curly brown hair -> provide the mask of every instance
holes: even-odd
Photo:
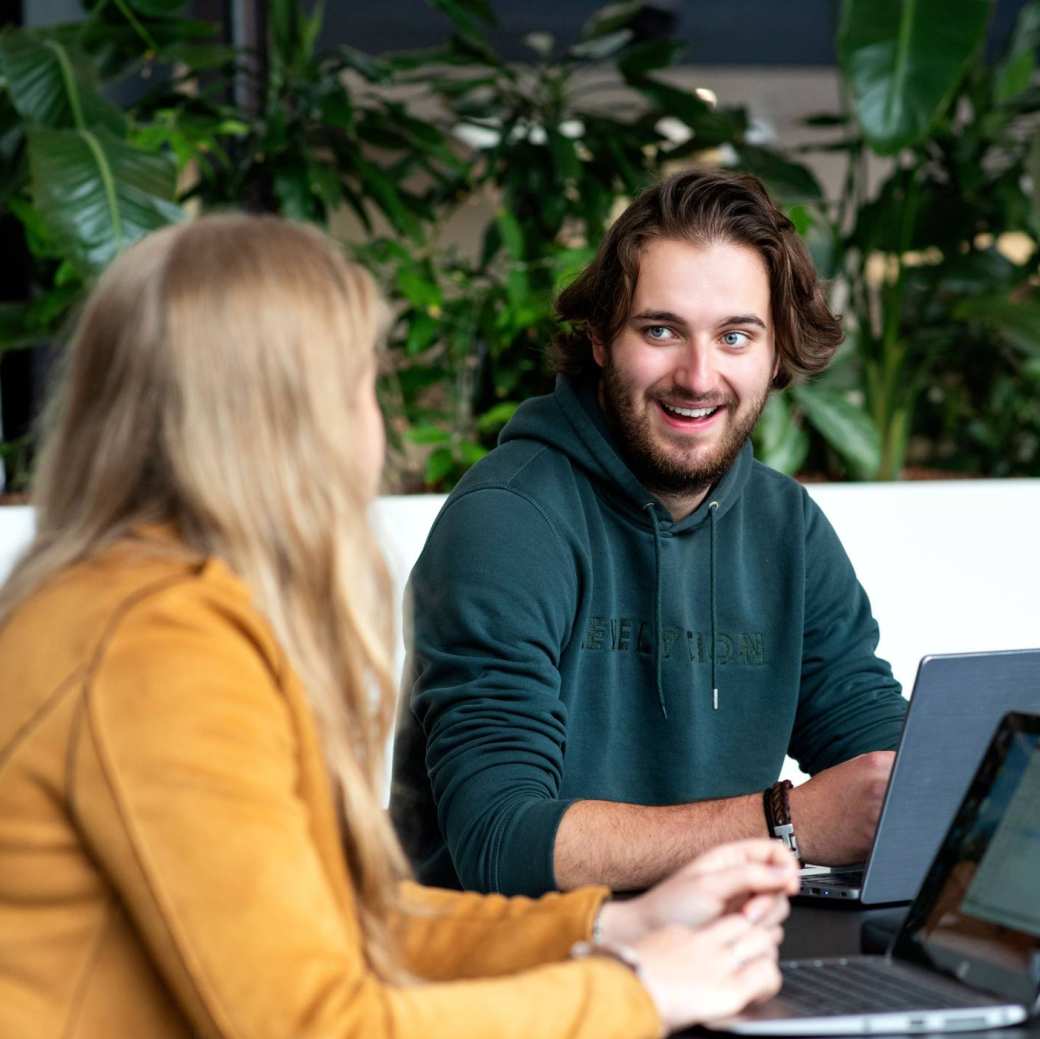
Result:
[[[687,240],[700,244],[724,242],[747,246],[759,252],[768,272],[776,348],[780,362],[773,386],[780,389],[796,378],[821,372],[827,366],[844,337],[840,322],[826,304],[810,255],[790,220],[773,204],[761,182],[752,175],[696,167],[676,174],[643,191],[610,228],[592,263],[557,297],[555,310],[564,327],[552,341],[551,358],[556,372],[578,376],[598,369],[592,351],[593,340],[609,345],[618,334],[629,313],[638,274],[640,252],[653,239]]]

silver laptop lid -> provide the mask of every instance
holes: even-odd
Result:
[[[999,719],[1008,711],[1040,712],[1040,649],[925,656],[919,666],[902,738],[879,820],[876,838],[863,877],[861,899],[866,904],[907,901],[915,896]]]

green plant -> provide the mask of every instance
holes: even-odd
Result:
[[[336,208],[349,204],[368,227],[374,210],[384,213],[394,231],[419,241],[432,214],[430,201],[403,183],[416,169],[432,180],[458,162],[438,131],[370,87],[388,80],[387,66],[345,47],[327,56],[316,53],[322,6],[308,13],[295,0],[275,0],[268,6],[271,29],[265,62],[213,43],[214,27],[183,17],[184,0],[93,0],[82,22],[41,30],[11,30],[0,35],[0,208],[16,216],[31,262],[29,299],[0,304],[0,349],[24,348],[55,337],[93,278],[117,252],[151,230],[184,217],[183,204],[265,210],[326,224]],[[23,481],[28,448],[7,452],[7,486]],[[239,81],[256,101],[244,107],[233,101],[229,86]],[[111,99],[129,89],[130,101],[121,106]],[[344,76],[352,69],[356,73],[352,91]]]
[[[53,338],[93,277],[118,251],[142,235],[184,215],[175,200],[178,169],[171,153],[155,145],[153,127],[133,111],[111,101],[113,91],[133,89],[135,80],[152,74],[171,61],[215,59],[224,53],[210,42],[211,27],[180,16],[181,3],[158,0],[97,0],[81,23],[42,30],[17,30],[0,33],[0,210],[16,218],[7,224],[23,241],[8,243],[11,250],[28,256],[29,297],[0,304],[0,350],[26,348]],[[3,446],[6,487],[19,489],[25,482],[32,447],[25,436]]]
[[[952,6],[928,0],[902,4],[844,0],[838,44],[848,111],[814,121],[839,128],[844,136],[827,147],[845,151],[849,168],[840,199],[813,214],[837,246],[831,271],[844,297],[850,343],[831,372],[812,385],[794,389],[791,410],[775,405],[769,445],[785,452],[782,465],[811,458],[810,466],[832,472],[839,466],[855,477],[898,479],[906,463],[994,474],[1040,474],[1040,447],[1037,436],[1037,362],[1040,357],[1040,302],[1035,264],[1040,242],[1040,89],[1036,82],[1036,55],[1040,37],[1040,3],[1024,6],[1006,53],[993,67],[981,60],[992,5],[986,0],[969,0]],[[889,170],[876,190],[870,190],[868,157],[886,157]],[[811,446],[799,416],[820,436]]]
[[[350,208],[369,232],[374,212],[381,213],[397,236],[417,242],[423,239],[425,226],[434,218],[433,189],[459,162],[441,131],[415,115],[389,92],[391,69],[385,62],[344,46],[323,53],[316,48],[323,18],[322,2],[307,12],[297,0],[274,0],[267,6],[270,29],[262,63],[240,54],[220,79],[187,98],[179,90],[150,98],[147,105],[178,127],[201,129],[211,139],[213,126],[237,124],[238,132],[226,139],[221,149],[187,150],[196,164],[194,182],[186,195],[208,209],[231,206],[271,212],[328,226],[333,215],[344,206]],[[243,105],[226,98],[228,77],[234,76],[248,101]]]
[[[521,401],[550,387],[544,352],[553,331],[552,301],[560,286],[586,262],[619,205],[677,162],[725,160],[761,176],[803,234],[848,321],[849,340],[823,378],[773,397],[755,435],[759,455],[778,468],[866,478],[899,476],[906,462],[992,474],[1040,473],[1040,301],[1035,271],[1040,232],[1040,90],[1037,82],[1040,0],[1026,4],[1005,56],[990,68],[981,59],[991,1],[844,0],[839,42],[845,109],[809,120],[837,134],[824,148],[845,154],[848,170],[840,196],[828,200],[801,155],[787,155],[750,143],[745,110],[712,102],[668,78],[683,49],[677,40],[641,37],[641,2],[613,4],[596,13],[573,46],[531,33],[527,63],[506,62],[487,41],[494,19],[488,0],[430,0],[449,19],[450,39],[432,51],[375,58],[347,47],[318,52],[323,7],[280,0],[268,4],[270,32],[259,55],[217,46],[211,27],[184,17],[185,0],[91,0],[79,25],[0,34],[0,208],[15,216],[32,260],[30,298],[0,305],[0,350],[53,337],[101,265],[137,236],[182,216],[185,206],[269,210],[335,228],[344,209],[356,214],[366,239],[351,246],[382,275],[395,310],[384,395],[399,489],[446,489],[487,450]],[[445,227],[463,204],[486,215],[473,251],[444,246]],[[30,454],[23,442],[6,451],[9,467]]]
[[[481,0],[440,0],[435,4],[450,17],[454,35],[436,51],[390,57],[398,85],[421,81],[440,103],[439,122],[463,148],[464,162],[441,198],[441,220],[448,218],[461,200],[482,199],[488,215],[473,256],[442,248],[436,225],[423,249],[402,248],[398,242],[375,243],[365,254],[383,268],[387,282],[404,304],[390,339],[393,375],[386,389],[398,438],[401,483],[415,487],[418,463],[427,488],[450,487],[465,469],[494,445],[498,432],[522,400],[552,388],[544,354],[555,327],[551,305],[559,287],[585,264],[619,206],[672,164],[730,148],[739,164],[758,172],[781,199],[793,206],[821,202],[820,187],[809,170],[747,140],[748,117],[742,108],[720,106],[666,79],[684,47],[678,39],[640,39],[641,3],[612,4],[590,18],[577,43],[565,47],[543,32],[528,35],[529,62],[507,62],[489,45],[485,30],[494,23],[489,5]],[[407,445],[423,447],[413,463]]]
[[[80,26],[6,32],[0,38],[0,120],[4,145],[4,175],[0,190],[0,204],[19,218],[34,262],[34,297],[24,303],[4,306],[5,347],[52,334],[70,302],[78,297],[85,280],[106,264],[125,243],[182,215],[175,205],[176,167],[168,157],[141,143],[142,126],[106,98],[103,87],[128,73],[124,65],[105,82],[101,71],[117,63],[112,48],[105,48],[105,61],[95,60],[87,48],[96,35],[89,19]]]

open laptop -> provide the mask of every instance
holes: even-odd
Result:
[[[783,1035],[836,1035],[868,1032],[901,1033],[986,1029],[1015,1024],[1035,1012],[1040,992],[1040,715],[1010,713],[1000,723],[890,951],[884,955],[782,962],[784,985],[779,996],[712,1027],[744,1034]]]
[[[877,904],[908,901],[914,897],[998,719],[1009,711],[1040,712],[1040,649],[926,656],[920,663],[903,731],[869,857],[863,866],[830,869],[812,866],[803,869],[800,895],[803,899]]]

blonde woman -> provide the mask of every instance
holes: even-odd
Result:
[[[367,275],[313,230],[269,218],[223,216],[161,231],[133,247],[109,268],[84,309],[51,410],[35,487],[38,532],[0,598],[0,1036],[138,1037],[641,1036],[726,1014],[777,989],[776,948],[794,867],[773,842],[751,841],[720,849],[640,898],[610,903],[596,887],[534,901],[433,891],[412,884],[377,794],[392,709],[387,578],[365,518],[382,463],[383,433],[373,393],[376,342],[384,310]]]

